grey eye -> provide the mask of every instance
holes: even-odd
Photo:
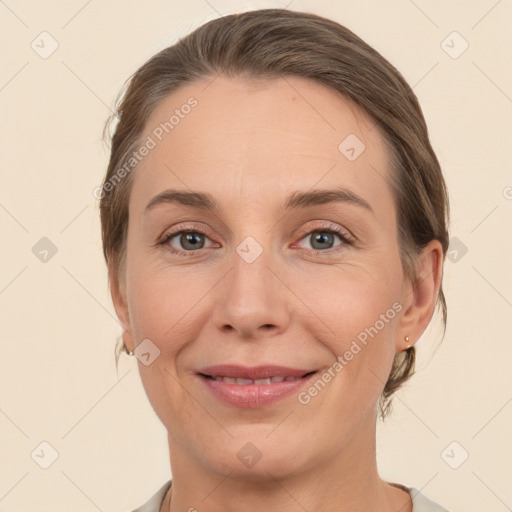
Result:
[[[305,240],[310,240],[311,248],[315,250],[321,250],[330,249],[334,247],[335,237],[341,240],[340,234],[326,230],[315,230],[304,237]]]

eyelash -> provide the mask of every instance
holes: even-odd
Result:
[[[158,246],[165,246],[164,249],[173,254],[184,257],[192,255],[193,256],[197,254],[201,249],[190,251],[183,251],[177,250],[166,244],[176,236],[184,233],[193,234],[199,234],[208,237],[206,233],[194,226],[191,226],[184,229],[180,229],[166,234],[162,240],[155,245]],[[342,234],[343,230],[337,226],[323,227],[321,226],[307,232],[299,239],[301,240],[314,233],[329,233],[337,235],[343,243],[342,245],[346,245],[350,246],[354,244],[353,240]],[[308,252],[312,252],[316,254],[321,253],[327,253],[336,252],[340,249],[332,248],[327,250],[307,249]]]

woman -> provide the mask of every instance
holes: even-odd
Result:
[[[375,449],[376,419],[390,413],[390,397],[414,372],[415,342],[421,337],[439,304],[446,323],[446,306],[442,288],[443,263],[448,244],[448,197],[439,163],[432,149],[422,112],[414,93],[396,69],[372,48],[343,26],[315,15],[269,8],[215,19],[150,59],[131,78],[119,105],[108,170],[99,194],[104,249],[114,307],[123,327],[123,349],[138,358],[141,378],[151,404],[167,430],[172,477],[137,512],[296,510],[428,512],[445,510],[414,488],[382,480],[378,474]]]

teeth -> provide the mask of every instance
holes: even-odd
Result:
[[[258,379],[254,380],[254,383],[257,384],[270,384],[271,382],[271,378],[268,378],[264,379]]]
[[[267,385],[273,383],[279,383],[285,381],[295,381],[300,379],[301,377],[286,376],[288,377],[281,376],[274,376],[270,378],[256,379],[237,378],[217,376],[213,376],[213,380],[220,381],[231,384],[243,385],[252,384],[263,385]]]
[[[241,385],[252,384],[255,382],[251,379],[239,378],[236,378],[236,384]]]

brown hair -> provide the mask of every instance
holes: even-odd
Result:
[[[414,280],[416,255],[433,239],[441,241],[444,260],[448,246],[449,201],[445,183],[439,163],[431,145],[425,120],[416,96],[399,71],[375,50],[344,26],[314,14],[277,9],[263,9],[221,17],[206,23],[173,45],[162,50],[147,61],[128,79],[116,102],[117,113],[109,118],[105,126],[104,137],[114,117],[118,122],[112,137],[110,159],[100,195],[100,208],[103,248],[109,272],[123,279],[129,199],[133,173],[126,172],[126,163],[141,144],[141,135],[149,117],[162,100],[183,85],[222,73],[230,77],[263,78],[269,79],[290,76],[307,78],[330,88],[350,100],[366,112],[375,123],[389,146],[392,165],[390,183],[396,203],[400,256],[405,276]],[[415,346],[397,353],[388,379],[379,400],[380,415],[383,420],[391,409],[391,395],[415,372]],[[447,308],[442,284],[436,301],[442,312],[443,327],[446,331]],[[121,349],[117,347],[116,364]]]

